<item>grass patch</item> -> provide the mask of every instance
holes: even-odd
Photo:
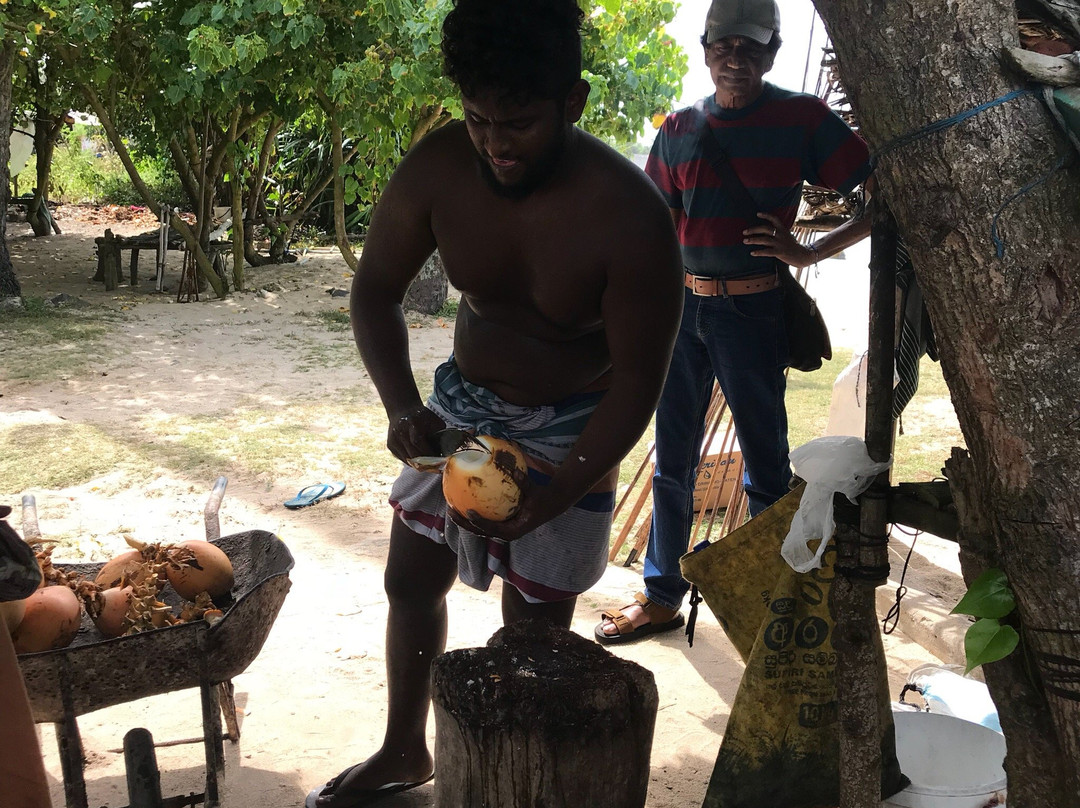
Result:
[[[902,414],[895,443],[893,481],[928,481],[942,476],[942,468],[953,447],[966,447],[939,363],[924,357],[920,364],[919,389]]]
[[[22,424],[0,429],[5,449],[0,456],[0,491],[14,493],[35,489],[60,489],[84,484],[107,473],[123,470],[133,475],[145,474],[152,468],[143,455],[98,429],[89,425],[66,422],[55,424]]]
[[[439,319],[450,320],[456,320],[459,307],[459,298],[455,297],[448,297],[439,310],[435,313],[434,317]]]
[[[114,333],[116,315],[102,310],[87,311],[70,308],[48,306],[39,298],[24,298],[24,308],[8,310],[3,313],[4,328],[0,331],[0,353],[5,357],[0,369],[0,377],[9,380],[37,381],[78,374],[99,363],[104,355],[111,355],[114,351],[107,338]]]
[[[836,349],[831,360],[824,362],[819,370],[811,372],[789,371],[786,400],[789,426],[789,446],[794,448],[823,435],[828,425],[829,411],[833,385],[837,376],[852,360],[852,351],[845,349]]]
[[[196,472],[209,476],[225,473],[246,477],[256,476],[268,479],[344,478],[349,481],[395,474],[401,465],[385,448],[386,435],[385,416],[379,403],[344,408],[331,402],[298,402],[279,408],[238,408],[227,414],[170,418],[167,422],[168,433],[157,436],[146,450],[156,463],[173,469],[183,469],[186,476]]]
[[[312,313],[306,312],[299,313],[300,316],[318,323],[324,326],[328,331],[335,332],[342,332],[351,330],[351,319],[348,311],[334,310],[325,310]]]

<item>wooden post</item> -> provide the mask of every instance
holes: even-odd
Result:
[[[222,721],[220,697],[220,691],[216,683],[210,682],[208,666],[208,655],[206,651],[207,629],[199,631],[198,648],[200,656],[201,678],[200,686],[203,722],[203,737],[206,762],[205,783],[205,808],[216,808],[220,805],[219,798],[218,778],[225,768],[224,752],[222,734]]]
[[[123,745],[128,796],[130,808],[162,808],[162,799],[160,781],[160,773],[157,765],[152,734],[144,728],[135,728],[125,733]]]
[[[594,642],[557,626],[537,621],[521,621],[499,630],[484,648],[461,649],[441,655],[433,662],[432,679],[436,726],[435,808],[582,808],[643,808],[650,774],[649,760],[659,697],[651,671],[615,656]]]
[[[138,247],[132,247],[130,256],[129,271],[130,285],[133,287],[138,285],[138,271],[139,249]]]
[[[98,249],[98,257],[97,272],[93,279],[104,281],[106,291],[112,291],[118,287],[120,275],[120,252],[116,238],[110,229],[106,229],[103,237],[95,239]]]
[[[856,513],[844,517],[841,512],[855,510],[842,495],[835,496],[837,559],[834,568],[837,574],[831,590],[830,605],[835,622],[834,646],[837,652],[836,680],[839,718],[840,808],[866,808],[880,804],[883,782],[884,751],[895,750],[895,738],[884,738],[891,724],[881,711],[888,708],[887,669],[876,612],[875,588],[888,580],[889,568],[886,518],[889,471],[883,472],[860,498]],[[887,210],[879,208],[874,211],[870,264],[871,280],[868,349],[866,444],[871,461],[881,462],[890,458],[893,441],[892,410],[892,383],[894,362],[896,234],[895,224]]]
[[[88,808],[88,800],[85,783],[84,766],[84,754],[72,697],[72,687],[71,662],[65,656],[61,663],[59,673],[61,696],[64,713],[62,721],[54,723],[64,785],[66,808]]]

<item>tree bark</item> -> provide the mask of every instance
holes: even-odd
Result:
[[[448,298],[448,282],[439,252],[435,250],[425,263],[407,291],[402,305],[405,310],[414,311],[430,315],[436,314],[442,307]]]
[[[1044,691],[1057,738],[1066,761],[1058,777],[1080,794],[1080,503],[1074,488],[1080,473],[1080,385],[1074,372],[1080,348],[1080,275],[1075,268],[1080,249],[1080,172],[1075,164],[1059,168],[1068,146],[1036,96],[1021,95],[923,137],[896,139],[1002,97],[1022,85],[1001,66],[1003,49],[1019,45],[1014,1],[887,3],[877,0],[815,0],[837,53],[841,78],[865,136],[878,155],[876,179],[909,248],[935,330],[942,368],[972,460],[974,505],[985,514],[1018,605],[1018,612],[1035,664],[1033,675]],[[994,693],[999,709],[1010,710],[1006,694]]]
[[[0,192],[0,252],[0,299],[11,297],[22,297],[21,288],[12,266],[6,239],[9,175],[12,89],[12,75],[15,51],[14,43],[4,39],[0,44]]]

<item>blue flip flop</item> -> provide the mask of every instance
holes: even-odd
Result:
[[[335,481],[328,484],[328,491],[319,499],[331,499],[340,495],[345,491],[346,487],[344,482]]]
[[[282,503],[289,509],[297,509],[315,504],[326,499],[330,499],[340,495],[345,489],[345,484],[341,482],[334,482],[329,484],[321,483],[305,487],[293,498]]]

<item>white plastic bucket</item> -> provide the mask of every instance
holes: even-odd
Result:
[[[912,782],[910,786],[883,802],[882,806],[901,808],[984,808],[991,805],[1005,806],[1006,777],[1002,765],[1006,751],[1004,736],[982,725],[948,715],[914,711],[893,713],[896,730],[897,754],[901,770]]]

